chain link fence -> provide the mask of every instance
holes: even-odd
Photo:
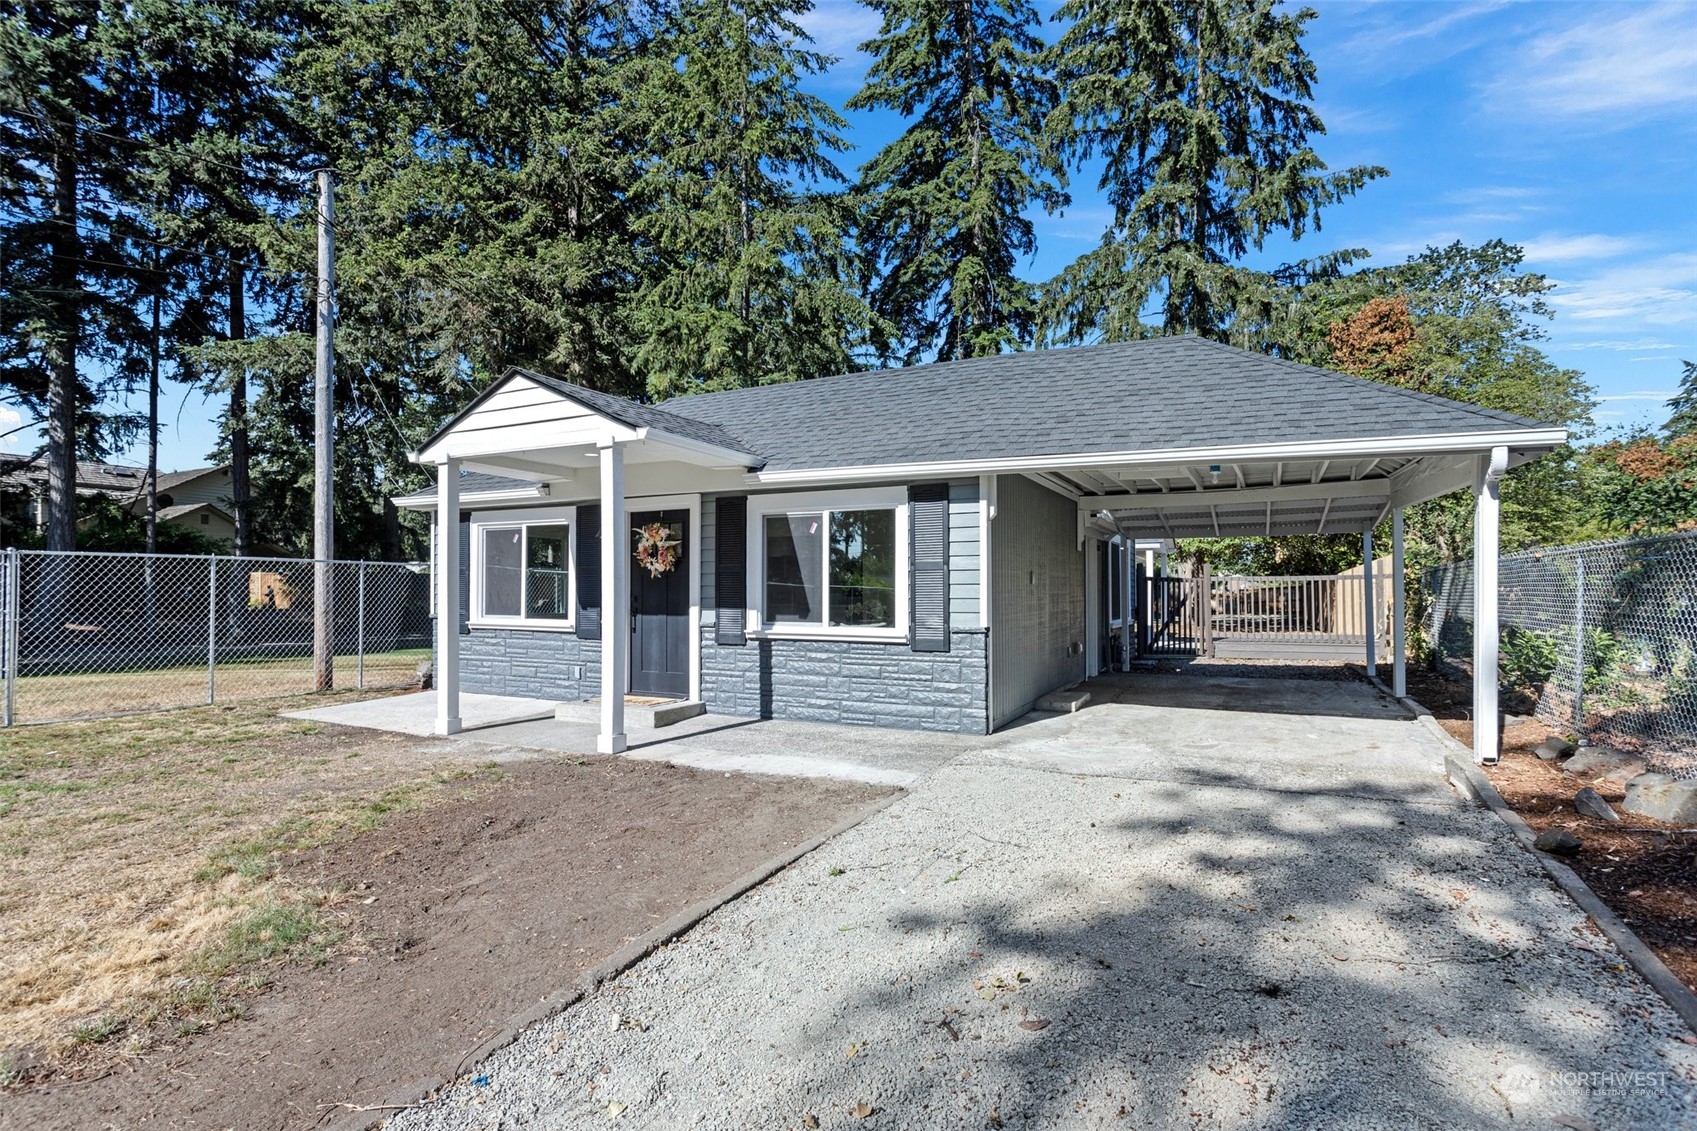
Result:
[[[1501,629],[1500,681],[1506,706],[1599,743],[1640,753],[1653,770],[1697,778],[1697,534],[1540,549],[1502,556],[1499,593]],[[1473,637],[1473,566],[1459,561],[1427,570],[1423,581],[1432,604],[1427,629],[1438,669],[1470,678]]]
[[[11,550],[0,553],[0,673],[4,725],[85,719],[177,707],[298,694],[314,690],[313,645],[315,566],[312,560]],[[330,561],[333,600],[334,686],[341,688],[394,688],[416,683],[432,652],[429,566],[411,563]]]

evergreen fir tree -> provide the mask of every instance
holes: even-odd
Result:
[[[1072,161],[1102,160],[1100,187],[1114,210],[1113,220],[1100,246],[1077,260],[1052,282],[1045,298],[1046,327],[1058,341],[1121,340],[1147,334],[1142,313],[1154,302],[1157,331],[1224,337],[1240,301],[1254,297],[1265,281],[1237,262],[1277,230],[1299,239],[1311,226],[1318,230],[1322,210],[1386,171],[1365,165],[1330,174],[1307,140],[1325,129],[1311,106],[1315,68],[1300,42],[1313,10],[1283,11],[1278,0],[1066,0],[1055,17],[1070,25],[1048,54],[1063,93],[1050,124],[1064,155]]]
[[[1015,275],[1019,258],[1033,254],[1037,242],[1026,210],[1035,203],[1052,210],[1065,202],[1058,162],[1043,140],[1043,122],[1055,105],[1055,87],[1039,62],[1038,14],[1024,0],[868,0],[884,17],[879,34],[862,48],[874,56],[866,85],[847,103],[850,109],[893,109],[912,124],[863,169],[859,189],[864,201],[858,240],[866,264],[871,308],[896,334],[879,352],[908,363],[980,356],[1030,344],[1036,327],[1033,287]]]
[[[1678,393],[1667,402],[1667,407],[1672,410],[1672,414],[1663,427],[1664,432],[1672,438],[1697,433],[1697,362],[1687,360],[1682,362],[1682,375]]]
[[[840,133],[845,123],[824,101],[800,89],[805,77],[824,71],[830,59],[806,47],[810,40],[795,18],[811,6],[802,0],[682,0],[666,25],[640,92],[638,112],[648,135],[648,153],[633,190],[643,212],[633,225],[652,258],[632,311],[633,359],[652,397],[832,374],[851,367],[853,345],[868,323],[864,304],[851,288],[843,255],[845,211],[840,195],[828,191],[845,180],[830,156],[848,148]]]

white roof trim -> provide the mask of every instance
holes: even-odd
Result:
[[[1341,440],[1220,447],[1060,454],[1040,456],[761,471],[750,473],[749,481],[765,485],[979,475],[990,473],[1018,473],[1089,466],[1093,467],[1210,464],[1215,463],[1297,461],[1359,456],[1418,455],[1486,451],[1501,446],[1525,449],[1552,449],[1566,442],[1569,435],[1563,427],[1413,436],[1369,437]]]

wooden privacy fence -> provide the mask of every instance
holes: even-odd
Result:
[[[1364,592],[1364,576],[1361,567],[1335,575],[1263,576],[1213,575],[1205,565],[1196,576],[1174,576],[1145,579],[1146,607],[1141,618],[1148,654],[1301,659],[1363,659],[1369,623]],[[1380,560],[1374,567],[1374,612],[1370,622],[1380,656],[1389,656],[1391,637],[1391,573],[1388,560]]]

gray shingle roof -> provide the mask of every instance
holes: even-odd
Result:
[[[532,481],[512,478],[481,472],[461,470],[459,485],[462,496],[493,492],[500,492],[530,489],[540,492],[538,484]],[[432,482],[418,492],[398,497],[394,500],[398,505],[432,500],[436,497],[436,484]]]
[[[1171,337],[1122,343],[1036,351],[683,397],[663,402],[662,411],[716,426],[737,440],[733,445],[766,456],[766,470],[1207,447],[1482,432],[1550,427],[1535,421],[1258,354],[1195,337]]]
[[[514,369],[517,373],[558,392],[609,418],[632,427],[651,427],[682,438],[757,455],[756,451],[747,448],[731,434],[714,423],[670,411],[666,408],[641,404],[619,396],[601,392],[557,378],[525,369]]]

